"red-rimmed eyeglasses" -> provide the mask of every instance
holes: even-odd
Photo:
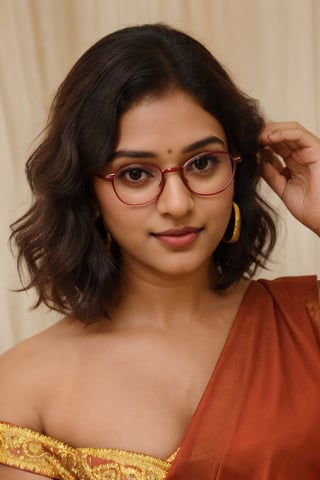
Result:
[[[235,175],[236,168],[236,164],[242,161],[240,156],[234,156],[227,152],[215,151],[211,151],[199,154],[186,161],[183,165],[162,169],[155,165],[148,163],[133,163],[122,166],[115,172],[107,174],[97,173],[96,176],[107,182],[111,182],[116,195],[124,204],[136,206],[142,206],[150,203],[156,200],[161,194],[165,185],[165,175],[176,172],[180,174],[181,179],[189,191],[193,194],[197,196],[203,197],[216,195],[222,192],[230,186]]]

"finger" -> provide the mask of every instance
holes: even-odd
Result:
[[[282,157],[280,158],[284,159],[288,158],[291,154],[292,152],[292,148],[288,145],[285,143],[279,143],[281,144],[276,144],[272,145],[272,150],[276,155]]]
[[[265,147],[259,150],[259,157],[262,164],[268,163],[272,165],[275,170],[280,173],[281,171],[284,167],[284,163],[281,157],[272,149],[268,147]]]
[[[267,163],[273,166],[273,167],[280,175],[284,176],[287,180],[292,180],[293,176],[292,172],[289,167],[279,155],[275,154],[275,152],[269,148],[267,146],[266,148],[260,150],[260,159],[262,163],[263,164]]]
[[[295,121],[275,122],[269,121],[271,122],[266,123],[263,129],[264,130],[268,130],[287,129],[293,129],[300,128],[304,129],[304,126],[299,123],[300,122]]]
[[[306,130],[302,125],[295,121],[290,121],[288,122],[270,122],[266,124],[263,128],[261,132],[261,134],[269,132],[269,133],[274,131],[281,130],[288,130],[299,129]]]
[[[282,175],[274,165],[265,161],[262,168],[262,174],[264,179],[267,183],[273,190],[282,200],[284,193],[288,180],[285,175]],[[286,166],[284,170],[282,167],[282,172],[285,172]]]
[[[263,131],[260,136],[260,141],[262,145],[273,145],[277,144],[284,143],[293,151],[299,148],[307,148],[315,146],[319,147],[320,143],[318,139],[310,132],[302,128],[278,129],[273,129],[269,130],[269,128]]]

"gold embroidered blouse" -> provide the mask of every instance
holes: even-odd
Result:
[[[177,451],[166,460],[143,454],[113,449],[81,448],[73,448],[62,442],[24,427],[20,427],[0,422],[0,463],[26,471],[42,475],[49,478],[59,480],[164,480],[177,453]]]

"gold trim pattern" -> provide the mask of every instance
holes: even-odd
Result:
[[[53,438],[27,428],[0,422],[0,463],[26,471],[42,475],[57,480],[164,480],[177,454],[177,450],[166,460],[143,454],[114,449],[80,448],[74,448]]]

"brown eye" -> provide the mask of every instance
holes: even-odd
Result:
[[[152,172],[151,172],[146,168],[141,167],[137,166],[132,166],[134,167],[126,167],[122,169],[118,172],[117,176],[119,180],[125,180],[129,182],[137,182],[142,181],[149,177],[153,177]]]
[[[125,174],[127,178],[133,181],[137,181],[141,179],[143,175],[143,171],[140,169],[134,168],[136,169],[131,169],[126,172],[126,174]]]
[[[186,171],[192,173],[201,173],[208,172],[206,173],[212,172],[216,169],[217,165],[221,163],[222,158],[220,158],[220,155],[214,154],[204,154],[194,158],[189,161],[186,165]]]
[[[206,169],[210,161],[207,157],[198,157],[195,161],[194,159],[193,165],[195,169],[201,170]]]

